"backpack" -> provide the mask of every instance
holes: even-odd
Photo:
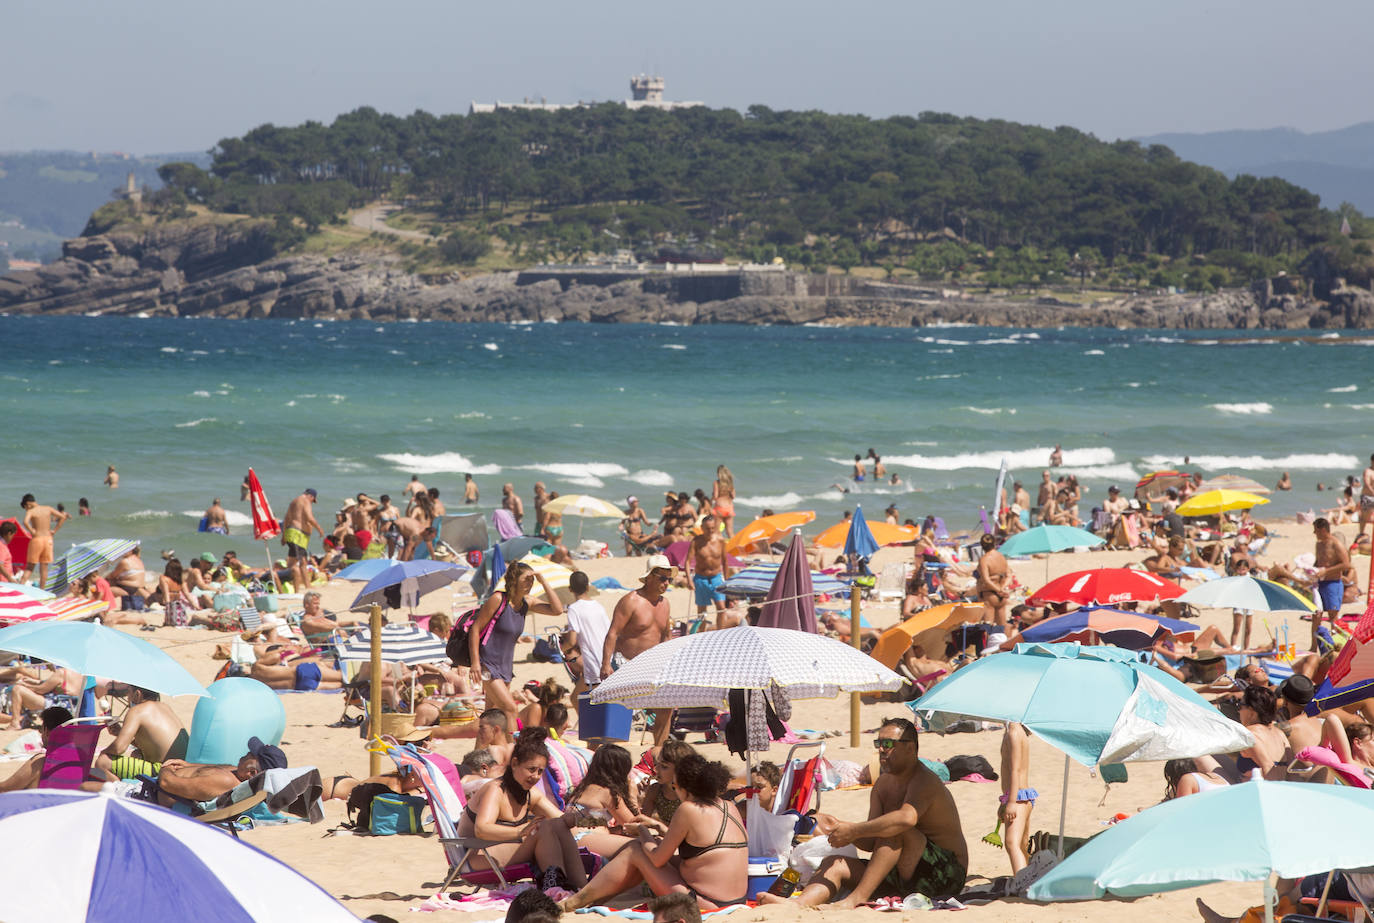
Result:
[[[393,795],[392,789],[381,783],[362,782],[355,786],[350,793],[347,804],[347,811],[350,818],[357,812],[357,817],[354,823],[356,829],[370,829],[372,807],[374,798],[380,795]]]
[[[469,638],[481,609],[479,605],[461,614],[455,620],[446,644],[446,654],[453,665],[459,667],[471,667]],[[489,638],[501,613],[499,608],[488,624],[480,643],[485,643]],[[501,608],[505,606],[504,595]]]

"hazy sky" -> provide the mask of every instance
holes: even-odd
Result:
[[[668,97],[742,109],[752,104],[886,116],[931,110],[1081,128],[1106,139],[1159,132],[1290,126],[1312,132],[1374,119],[1374,4],[1368,0],[1321,0],[1297,5],[1269,0],[930,0],[646,3],[431,0],[239,0],[230,4],[159,0],[5,0],[0,5],[0,150],[65,148],[149,152],[199,150],[260,124],[323,120],[365,104],[396,114],[466,112],[470,102],[543,96],[552,101],[624,99],[630,74],[648,70],[666,77]]]

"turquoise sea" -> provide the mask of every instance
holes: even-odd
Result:
[[[248,465],[256,469],[278,514],[306,486],[320,490],[320,521],[355,491],[399,496],[412,473],[439,489],[453,511],[461,511],[462,473],[475,475],[486,510],[499,500],[502,481],[513,481],[528,504],[533,482],[620,502],[631,493],[656,510],[665,489],[709,489],[717,463],[728,463],[738,480],[740,525],[762,509],[815,509],[823,526],[860,501],[871,519],[895,502],[902,518],[939,514],[954,528],[975,525],[1003,459],[1032,492],[1054,443],[1063,443],[1066,469],[1088,485],[1084,512],[1115,482],[1128,491],[1141,474],[1184,461],[1207,475],[1231,471],[1272,483],[1288,469],[1296,487],[1258,512],[1278,517],[1335,504],[1336,495],[1314,491],[1358,472],[1374,446],[1374,341],[1365,336],[1190,333],[1107,329],[879,328],[317,322],[81,317],[0,317],[5,356],[0,371],[0,513],[14,516],[25,491],[75,512],[79,496],[88,498],[95,514],[64,527],[57,544],[103,537],[132,537],[185,554],[248,545],[248,509],[237,489]],[[905,482],[899,487],[864,483],[845,495],[831,485],[848,480],[852,458],[871,446]],[[222,497],[238,534],[225,538],[195,533],[198,518],[214,497]],[[612,541],[615,521],[589,520],[583,534]],[[101,486],[106,464],[116,464],[123,480],[117,492]]]

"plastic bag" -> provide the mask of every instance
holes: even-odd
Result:
[[[852,858],[858,858],[857,848],[852,844],[842,847],[834,847],[826,836],[817,836],[794,847],[789,858],[789,865],[801,873],[804,882],[818,870],[821,863],[827,856],[836,855]]]

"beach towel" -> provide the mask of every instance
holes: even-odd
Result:
[[[514,517],[507,509],[497,509],[492,512],[492,525],[496,530],[501,541],[520,536],[522,532]]]
[[[210,801],[202,802],[200,807],[207,812],[227,807],[263,791],[269,794],[268,799],[247,813],[257,824],[286,823],[301,819],[315,824],[323,819],[322,784],[318,769],[311,767],[269,769],[258,773],[229,791]]]

